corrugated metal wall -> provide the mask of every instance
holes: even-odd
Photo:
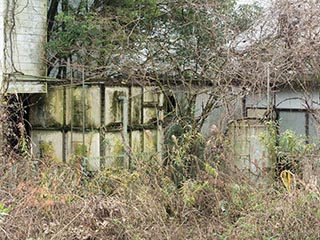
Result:
[[[108,86],[97,84],[98,85],[74,86],[51,86],[47,95],[39,94],[32,96],[31,102],[34,103],[30,108],[30,122],[32,126],[31,135],[33,149],[33,153],[37,156],[43,155],[41,146],[44,144],[51,145],[54,150],[54,157],[60,161],[69,161],[74,154],[82,155],[83,141],[85,144],[85,154],[88,158],[87,166],[91,170],[98,170],[102,165],[109,166],[116,163],[120,158],[120,164],[124,164],[123,162],[127,151],[134,153],[155,153],[161,150],[161,147],[163,138],[161,113],[162,109],[162,96],[155,87],[121,86]],[[124,116],[124,102],[120,100],[125,97],[128,101],[128,110],[126,116]],[[128,121],[128,133],[124,137],[123,124],[125,117]],[[127,138],[128,146],[123,145]]]

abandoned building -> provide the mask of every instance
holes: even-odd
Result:
[[[84,78],[79,82],[65,84],[60,80],[47,77],[45,57],[45,49],[47,26],[47,1],[39,0],[0,1],[0,4],[0,71],[0,83],[2,87],[2,93],[11,94],[27,94],[29,99],[28,118],[31,127],[30,132],[32,153],[37,157],[43,155],[44,147],[48,147],[53,150],[54,157],[60,161],[68,161],[75,154],[86,156],[87,166],[90,170],[97,170],[102,166],[111,165],[120,158],[122,164],[128,164],[126,156],[128,152],[161,154],[164,139],[163,118],[164,96],[156,87],[117,83],[113,81],[110,83],[99,81],[87,83]],[[315,110],[319,109],[319,91],[315,87],[313,92],[307,93],[285,89],[270,93],[250,94],[233,98],[228,104],[221,103],[221,107],[217,107],[209,116],[202,127],[202,132],[207,134],[212,124],[216,124],[222,131],[226,129],[230,120],[237,119],[236,123],[229,125],[229,132],[235,131],[231,134],[235,147],[235,155],[238,160],[238,167],[249,169],[257,174],[260,170],[256,167],[257,163],[261,168],[268,166],[266,150],[259,141],[259,133],[266,131],[266,127],[260,120],[264,118],[272,106],[280,127],[280,132],[290,129],[306,137],[307,141],[317,143],[319,137],[318,124],[313,114]],[[197,95],[195,103],[195,116],[200,115],[203,107],[210,98],[206,93]],[[179,101],[183,101],[185,93],[177,88],[175,93]]]

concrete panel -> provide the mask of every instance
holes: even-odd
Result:
[[[9,82],[6,91],[6,93],[14,93],[12,94],[21,93],[47,93],[47,83],[41,82]]]
[[[131,103],[130,101],[131,107],[131,124],[141,124],[142,121],[141,120],[142,112],[141,114],[142,108],[142,88],[138,87],[132,87],[131,90]]]
[[[18,46],[20,46],[26,43],[31,44],[36,44],[43,43],[42,38],[39,37],[42,36],[43,32],[43,28],[37,28],[35,27],[32,35],[30,34],[30,30],[28,29],[21,29],[22,32],[17,35],[16,35],[15,39],[16,37],[17,42],[13,43],[16,44]],[[36,38],[36,40],[34,35],[38,36],[38,38]]]
[[[124,156],[124,145],[121,133],[119,132],[108,132],[105,137],[104,141],[103,141],[105,149],[105,156],[106,154],[105,164],[108,168],[109,167],[113,165],[123,165]]]
[[[44,63],[45,56],[44,45],[46,41],[46,29],[47,1],[37,0],[17,0],[14,5],[11,1],[5,3],[9,5],[9,14],[14,13],[14,26],[12,22],[8,22],[5,31],[7,32],[6,36],[11,39],[4,40],[2,34],[1,39],[6,42],[6,46],[8,57],[6,63],[6,72],[12,72],[15,70],[12,65],[14,65],[17,70],[26,74],[44,76],[45,74],[45,61]],[[10,42],[12,42],[12,46],[8,46]],[[12,53],[8,49],[13,49]],[[30,63],[34,63],[31,67]],[[10,30],[14,27],[13,31]]]
[[[122,87],[106,87],[105,92],[105,125],[108,125],[114,123],[118,123],[122,122],[123,116],[123,103],[117,99],[121,96],[127,96],[128,98],[128,88]]]
[[[63,158],[63,136],[62,132],[58,131],[33,130],[31,133],[32,147],[32,152],[34,156],[38,157],[42,157],[43,155],[47,155],[57,160],[62,162]]]
[[[247,109],[247,117],[250,118],[265,118],[267,113],[267,109]]]
[[[5,7],[5,1],[0,1],[0,87],[2,87],[3,77],[3,73],[5,72],[4,67],[5,67],[4,62],[4,37],[3,39],[4,33],[4,25]]]
[[[88,157],[86,162],[88,170],[92,171],[96,171],[100,169],[100,134],[97,132],[91,132],[89,133],[85,133],[84,137],[85,139],[85,145],[84,152],[86,157]],[[72,134],[69,130],[66,135],[67,148],[66,149],[66,157],[67,161],[71,161],[72,157],[75,156],[82,156],[83,144],[83,134],[80,132],[72,132]]]
[[[143,135],[144,135],[143,138],[144,151],[145,153],[156,152],[157,148],[157,131],[155,130],[144,130]]]
[[[141,153],[143,151],[143,147],[142,144],[143,146],[142,135],[142,131],[133,131],[131,134],[131,148],[133,153]]]
[[[30,109],[30,122],[33,127],[40,127],[44,128],[51,127],[62,127],[63,123],[63,109],[64,109],[63,105],[64,91],[62,87],[50,87],[47,94],[41,94],[33,95],[30,101],[35,104],[31,104]]]
[[[158,89],[157,91],[156,87],[144,87],[143,90],[143,99],[144,103],[157,103],[158,101]]]
[[[26,44],[30,47],[27,49],[22,50],[24,51],[20,51],[18,52],[19,54],[13,56],[13,60],[16,61],[20,60],[19,61],[18,63],[22,64],[23,63],[34,63],[39,62],[39,58],[43,58],[45,53],[43,49],[36,48],[39,46],[39,43],[34,42],[30,43],[28,43],[22,42],[24,43],[19,44],[13,47],[20,49],[21,47],[18,45],[23,45],[25,46]]]
[[[28,62],[30,63],[23,63],[24,70],[24,74],[28,75],[39,76],[45,76],[44,74],[46,70],[46,68],[41,66],[40,67],[38,63],[34,63]],[[14,71],[13,67],[9,67],[5,69],[8,72],[12,72]],[[20,66],[22,65],[17,65]]]
[[[35,0],[18,0],[17,3],[17,10],[18,12],[22,10],[27,6],[30,8],[28,9],[33,9],[33,11],[38,11],[39,8],[44,9],[42,8],[46,8],[47,1]]]
[[[82,87],[76,87],[72,89],[70,88],[67,89],[66,99],[67,107],[66,106],[67,113],[66,117],[67,121],[67,125],[71,126],[71,120],[74,127],[83,127],[83,110],[85,115],[85,128],[93,128],[98,129],[101,125],[101,107],[100,86],[85,86],[84,91],[85,109],[83,109],[83,95],[83,91]]]
[[[144,107],[143,110],[143,123],[146,124],[155,124],[157,121],[157,110],[156,108]]]

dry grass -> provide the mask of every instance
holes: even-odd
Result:
[[[185,180],[181,187],[178,189],[163,167],[155,161],[149,164],[142,161],[136,170],[129,171],[118,169],[107,169],[98,173],[92,178],[80,178],[78,168],[47,161],[48,163],[34,164],[31,160],[15,157],[15,160],[4,160],[0,170],[1,178],[0,202],[8,209],[8,215],[4,215],[4,220],[0,225],[0,239],[307,239],[320,239],[320,198],[318,187],[314,185],[301,186],[289,194],[282,185],[259,188],[252,186],[242,179],[238,178],[232,178],[222,172],[214,174],[204,171],[198,174],[198,178]]]

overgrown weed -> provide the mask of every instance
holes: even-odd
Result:
[[[11,159],[4,159],[0,171],[0,202],[4,213],[1,217],[0,228],[0,239],[306,239],[320,239],[320,197],[318,185],[309,183],[305,184],[299,179],[301,185],[289,193],[280,181],[270,186],[262,186],[254,185],[245,177],[229,168],[218,169],[214,163],[205,162],[193,154],[192,158],[202,164],[191,176],[187,170],[177,183],[172,171],[179,171],[179,168],[165,166],[156,157],[144,156],[134,159],[134,167],[130,170],[117,167],[103,169],[90,177],[80,171],[78,166],[59,163],[51,159],[44,159],[37,161],[16,156]],[[183,169],[183,160],[190,152],[187,145],[177,153],[181,158],[180,165]]]

